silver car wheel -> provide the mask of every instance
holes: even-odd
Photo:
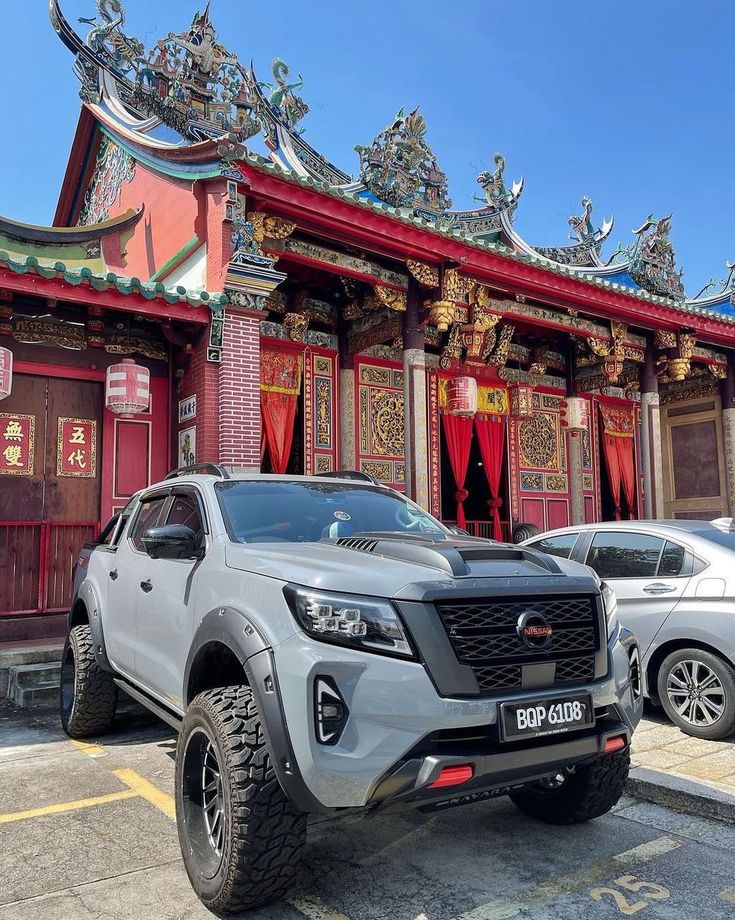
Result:
[[[690,659],[676,663],[667,676],[666,688],[668,697],[671,704],[681,718],[692,725],[699,727],[713,726],[723,716],[725,709],[725,690],[716,673],[701,661]]]
[[[224,841],[225,822],[223,786],[220,767],[215,746],[209,738],[203,758],[201,779],[202,787],[202,805],[205,825],[210,844],[219,858],[222,854]]]

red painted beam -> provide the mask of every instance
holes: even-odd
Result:
[[[207,325],[211,314],[208,306],[191,306],[185,303],[170,303],[159,297],[149,300],[138,293],[123,294],[112,287],[106,291],[96,291],[84,282],[78,285],[72,285],[62,279],[45,279],[29,270],[26,274],[18,274],[8,269],[0,269],[0,289],[23,294],[34,297],[55,299],[60,303],[69,303],[99,307],[106,310],[115,310],[143,315],[163,320],[184,322],[199,325]]]
[[[649,329],[666,328],[672,329],[691,328],[701,339],[720,344],[735,345],[735,326],[710,317],[681,312],[668,306],[647,301],[622,292],[609,290],[489,251],[475,248],[460,240],[444,237],[314,189],[297,185],[269,172],[246,167],[252,193],[261,206],[296,221],[301,228],[390,257],[400,259],[410,258],[431,263],[456,261],[463,271],[489,286],[512,295],[519,294],[542,301],[547,305],[571,308],[603,318],[621,320]],[[528,321],[536,322],[531,314]]]

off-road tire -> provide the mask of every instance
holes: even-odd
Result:
[[[110,728],[116,711],[118,691],[111,674],[99,667],[94,652],[94,643],[89,625],[77,625],[68,633],[63,652],[60,685],[60,713],[63,729],[71,738],[81,738],[104,733]]]
[[[267,904],[282,897],[297,879],[306,834],[306,816],[293,805],[282,790],[276,777],[257,708],[250,689],[242,685],[201,692],[187,709],[178,740],[175,785],[177,823],[180,843],[187,873],[194,889],[206,907],[217,913],[232,913]],[[207,842],[201,794],[197,799],[196,783],[197,768],[201,774],[206,754],[198,754],[197,746],[202,744],[205,735],[215,748],[220,775],[225,829],[219,855],[211,842]]]
[[[735,668],[717,655],[699,648],[686,648],[675,651],[666,657],[659,668],[656,680],[656,690],[658,698],[668,718],[685,733],[695,737],[711,740],[717,740],[729,737],[735,733]],[[669,674],[679,663],[686,661],[698,661],[715,673],[724,693],[724,711],[714,724],[706,726],[696,726],[678,714],[668,695],[667,684]]]
[[[630,762],[630,752],[628,748],[618,752],[606,755],[588,765],[577,768],[575,772],[567,776],[562,784],[556,789],[545,789],[539,784],[529,789],[510,795],[511,799],[517,807],[527,815],[548,824],[567,825],[582,823],[606,814],[619,800],[623,794],[628,777]]]

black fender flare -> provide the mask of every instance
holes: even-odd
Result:
[[[222,606],[210,610],[201,620],[192,639],[184,672],[182,698],[188,706],[188,690],[192,669],[198,655],[205,646],[213,642],[226,646],[237,658],[247,673],[246,661],[257,654],[271,647],[246,613],[232,607]]]
[[[87,613],[87,620],[91,630],[95,656],[98,666],[105,671],[114,673],[114,669],[110,663],[106,653],[102,612],[102,607],[97,590],[91,580],[85,579],[81,584],[71,604],[67,622],[68,632],[72,627],[73,612],[77,603],[81,603],[85,606]]]
[[[202,619],[193,638],[185,669],[182,698],[188,706],[188,690],[192,667],[200,650],[210,643],[218,642],[231,650],[240,662],[257,706],[265,736],[272,754],[272,764],[281,787],[297,808],[306,813],[328,814],[332,811],[316,799],[307,786],[299,770],[290,740],[272,650],[269,644],[247,614],[235,608],[224,606],[209,611]]]

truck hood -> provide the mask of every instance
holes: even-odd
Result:
[[[542,580],[545,584],[567,582],[571,590],[597,591],[597,580],[587,568],[576,563],[543,554],[524,547],[458,538],[438,542],[409,535],[378,533],[312,543],[277,543],[231,544],[226,547],[225,562],[228,567],[322,590],[409,599],[424,592],[430,584],[442,592],[471,587],[476,591],[485,582],[489,591],[502,590],[503,584],[525,582],[531,592]]]

